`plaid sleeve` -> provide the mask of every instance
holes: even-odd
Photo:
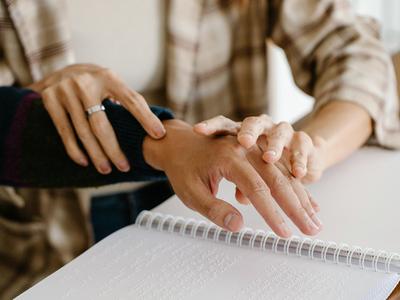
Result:
[[[384,48],[379,38],[379,27],[373,19],[356,16],[347,0],[322,0],[316,1],[294,0],[276,0],[271,2],[270,15],[272,15],[270,36],[277,45],[284,49],[291,67],[295,82],[304,91],[316,98],[315,111],[330,101],[338,100],[356,103],[367,110],[374,121],[374,137],[380,145],[395,148],[400,148],[400,134],[398,98],[394,69],[390,56]]]

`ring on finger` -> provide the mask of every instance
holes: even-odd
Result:
[[[87,116],[89,117],[93,114],[97,112],[104,111],[105,111],[105,109],[104,105],[100,104],[87,108],[89,109],[86,109]]]

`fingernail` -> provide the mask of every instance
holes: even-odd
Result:
[[[273,150],[269,150],[265,152],[262,157],[265,162],[270,163],[274,162],[275,158],[276,160],[277,152]]]
[[[230,231],[234,231],[235,232],[240,230],[242,226],[242,221],[240,216],[234,213],[231,213],[225,217],[224,222],[225,227],[229,229]]]
[[[294,168],[295,168],[303,170],[305,169],[305,166],[301,163],[294,163]]]
[[[320,229],[320,227],[315,223],[313,221],[305,212],[304,217],[304,218],[307,224],[308,229],[312,232],[316,230],[319,231]]]
[[[199,123],[198,123],[193,127],[196,129],[202,131],[207,130],[207,123],[203,122]]]
[[[295,164],[294,168],[293,166],[293,171],[296,175],[297,176],[301,176],[306,173],[306,169],[304,165],[300,164]]]
[[[130,170],[130,166],[128,162],[126,161],[120,161],[122,162],[118,163],[118,167],[120,170],[120,171],[124,172],[128,172]]]
[[[282,234],[282,236],[286,237],[290,237],[292,234],[292,233],[288,226],[284,221],[283,223],[279,224],[279,229]]]
[[[161,126],[156,126],[154,130],[154,133],[157,138],[160,138],[164,136],[166,132],[164,128]]]
[[[277,152],[273,150],[269,150],[265,152],[265,153],[269,156],[275,157],[277,154]]]
[[[317,214],[313,214],[311,217],[312,221],[317,225],[319,229],[323,226],[323,224],[320,219],[315,215]]]
[[[84,167],[88,166],[88,161],[86,159],[82,158],[79,160],[80,165],[84,166]]]
[[[255,143],[253,134],[248,133],[245,133],[238,135],[238,140],[242,146],[244,146],[246,148],[250,148]]]
[[[111,172],[111,168],[108,162],[104,162],[100,164],[99,168],[102,174],[107,174]]]

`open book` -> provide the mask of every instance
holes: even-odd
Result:
[[[397,193],[397,176],[392,176],[400,166],[400,153],[387,152],[373,149],[366,149],[356,154],[348,161],[327,173],[323,181],[311,187],[311,191],[320,203],[324,230],[313,240],[302,237],[295,237],[287,240],[279,238],[268,230],[250,207],[240,209],[244,214],[246,225],[255,229],[245,229],[239,233],[229,233],[205,221],[183,206],[175,196],[152,212],[143,212],[134,225],[126,227],[106,238],[64,267],[23,294],[17,299],[334,299],[386,299],[399,281],[400,257],[394,252],[400,252],[400,226],[397,218],[400,208]],[[222,199],[233,199],[233,187],[224,181]],[[341,240],[348,242],[351,246],[340,244]]]

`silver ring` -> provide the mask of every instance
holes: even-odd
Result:
[[[96,105],[95,105],[87,109],[86,112],[88,117],[97,112],[104,111],[105,111],[105,109],[104,105],[100,104]]]

